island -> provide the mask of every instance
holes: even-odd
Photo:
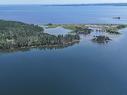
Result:
[[[101,43],[103,44],[108,43],[111,39],[108,37],[104,35],[100,35],[102,36],[93,36],[95,37],[91,40],[94,42],[102,44]]]
[[[31,24],[27,24],[22,22],[12,21],[0,20],[0,49],[12,49],[19,48],[36,47],[40,47],[38,46],[46,47],[50,47],[63,46],[78,42],[80,39],[79,35],[73,35],[69,34],[62,36],[64,35],[57,35],[59,36],[52,35],[45,33],[44,34],[44,29],[41,27],[37,25]]]
[[[103,32],[111,34],[120,34],[119,30],[127,27],[127,25],[117,24],[54,24],[48,23],[50,24],[43,25],[43,28],[41,25],[29,24],[17,21],[12,21],[0,20],[0,49],[11,49],[24,48],[41,47],[57,47],[62,47],[74,44],[79,42],[80,40],[80,34],[86,35],[91,34],[91,33],[96,31],[101,32]],[[63,28],[71,30],[71,32],[65,35],[52,35],[48,33],[45,33],[45,30],[44,25],[46,28],[50,28],[63,27]],[[104,43],[109,41],[112,40],[108,37],[104,35],[99,35],[101,36],[93,36],[93,37],[92,41],[101,43],[104,42]]]

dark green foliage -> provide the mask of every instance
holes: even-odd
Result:
[[[78,34],[90,34],[92,31],[92,29],[85,28],[77,27],[77,29],[71,32]]]
[[[118,29],[122,29],[127,27],[127,25],[118,25],[117,27]]]
[[[92,42],[102,43],[106,43],[110,41],[111,39],[109,37],[105,36],[101,35],[103,36],[95,36],[92,40],[94,41]]]
[[[0,20],[0,49],[10,49],[26,47],[30,47],[35,46],[33,47],[40,46],[45,46],[67,44],[65,43],[71,42],[75,40],[79,40],[79,39],[78,35],[74,35],[58,36],[59,37],[52,35],[42,32],[45,30],[43,28],[38,26],[39,25],[27,24],[21,22],[9,21]]]
[[[113,34],[120,34],[119,30],[127,27],[127,25],[116,25],[118,26],[106,28],[106,32]]]
[[[72,33],[81,34],[90,34],[92,31],[92,29],[87,28],[89,27],[81,26],[74,26],[74,28],[72,32]]]
[[[120,34],[120,33],[117,28],[114,29],[110,28],[108,29],[106,29],[107,34],[108,33],[115,34]]]

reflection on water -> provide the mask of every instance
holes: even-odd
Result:
[[[42,47],[44,46],[32,47],[28,47],[22,48],[12,49],[0,50],[0,54],[7,53],[20,52],[18,51],[22,52],[31,51],[32,49],[45,50],[50,50],[61,49],[66,48],[72,46],[76,44],[79,44],[79,41],[78,41],[64,45],[52,46],[46,46]]]

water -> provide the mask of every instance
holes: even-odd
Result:
[[[14,20],[23,21],[29,23],[41,24],[46,23],[81,23],[115,23],[115,24],[122,23],[126,23],[127,25],[127,14],[126,9],[127,11],[127,6],[51,6],[33,5],[19,5],[7,6],[9,5],[3,6],[1,4],[0,9],[0,18],[3,19]],[[121,20],[113,19],[112,18],[117,16],[120,16],[121,18]]]
[[[86,39],[86,37],[82,35],[82,38],[79,44],[76,44],[72,46],[60,49],[41,49],[43,50],[37,49],[32,49],[27,51],[20,51],[7,53],[0,52],[0,95],[127,95],[127,49],[127,43],[126,45],[127,37],[127,29],[121,30],[122,34],[116,37],[109,43],[104,45],[91,42],[91,41]],[[42,22],[46,23],[51,21],[55,23],[65,22],[68,23],[71,21],[75,21],[80,22],[82,18],[77,19],[73,19],[67,20],[66,16],[64,12],[70,12],[74,13],[83,11],[82,7],[76,7],[75,10],[71,11],[65,7],[58,9],[55,6],[55,10],[51,10],[51,7],[45,7],[42,9],[40,8],[41,6],[32,7],[28,8],[27,6],[23,8],[26,8],[26,15],[21,7],[16,7],[18,8],[12,7],[2,6],[0,12],[0,17],[9,19],[22,20],[25,22],[29,22],[41,23],[40,19],[41,17]],[[96,14],[95,18],[96,17],[103,15],[114,15],[116,11],[121,11],[119,15],[125,16],[127,14],[123,12],[126,7],[113,7],[113,9],[120,9],[114,11],[108,7],[104,9],[105,11],[113,11],[114,13],[109,14],[104,13]],[[88,9],[92,9],[86,11],[95,11],[99,10],[103,11],[104,10],[96,7],[96,9],[87,7]],[[62,14],[58,18],[59,11],[63,9],[64,16]],[[53,16],[59,19],[50,20],[49,17],[52,15]],[[92,21],[98,23],[105,20],[94,20]],[[43,15],[47,15],[47,16],[40,17],[40,11],[41,11]],[[76,16],[74,15],[71,17],[74,18],[80,16],[78,13]],[[33,13],[37,13],[30,16],[25,16]],[[41,9],[36,11],[36,7]],[[46,13],[48,14],[43,14],[42,10]],[[65,20],[59,18],[63,18],[65,15]],[[88,18],[87,22],[92,20]],[[118,21],[122,23],[126,21]],[[39,15],[40,18],[35,18]],[[54,12],[58,14],[55,16]],[[44,18],[47,18],[47,22],[46,21]],[[74,8],[73,6],[68,8]],[[106,22],[110,22],[108,19]],[[81,8],[82,10],[77,11]],[[29,12],[30,14],[28,14],[28,10]],[[33,17],[33,19],[29,18]],[[83,14],[85,13],[80,13]]]
[[[65,48],[61,49],[45,50],[33,49],[29,51],[23,51],[25,52],[20,51],[11,53],[0,53],[0,91],[1,89],[0,94],[3,95],[36,95],[34,94],[41,95],[126,95],[127,93],[127,57],[126,59],[127,54],[126,47],[127,49],[126,39],[127,41],[126,35],[127,37],[127,29],[123,30],[122,29],[123,34],[117,38],[120,40],[114,40],[108,44],[102,45],[92,43],[92,42],[82,38],[81,42],[78,44]]]
[[[59,35],[65,35],[72,31],[73,30],[69,30],[62,27],[58,27],[54,28],[49,28],[44,30],[44,32],[49,34],[58,36]]]

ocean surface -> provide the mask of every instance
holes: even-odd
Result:
[[[126,23],[127,25],[127,6],[52,6],[34,5],[0,5],[0,19],[16,20],[25,22],[30,23],[39,24],[56,23],[61,23],[59,24],[68,23],[82,23],[91,24],[100,23],[102,24],[109,23],[107,24],[112,23],[114,24],[123,23],[121,24]],[[113,19],[113,17],[121,17],[121,19],[120,20],[116,19]]]
[[[0,51],[0,95],[127,95],[127,29],[122,29],[124,30],[120,30],[122,34],[114,37],[113,40],[106,44],[102,44],[94,43],[90,40],[87,39],[85,35],[81,35],[81,41],[77,44],[68,47],[56,49],[38,49],[38,48],[22,50],[13,51],[13,52]],[[127,7],[123,6],[107,6],[109,7],[103,6],[78,6],[76,7],[70,6],[14,6],[0,6],[0,18],[2,19],[23,21],[24,22],[37,24],[52,23],[123,23],[123,24],[127,23],[126,16],[127,18]],[[114,16],[120,16],[123,18],[120,20],[113,20],[112,17]]]

